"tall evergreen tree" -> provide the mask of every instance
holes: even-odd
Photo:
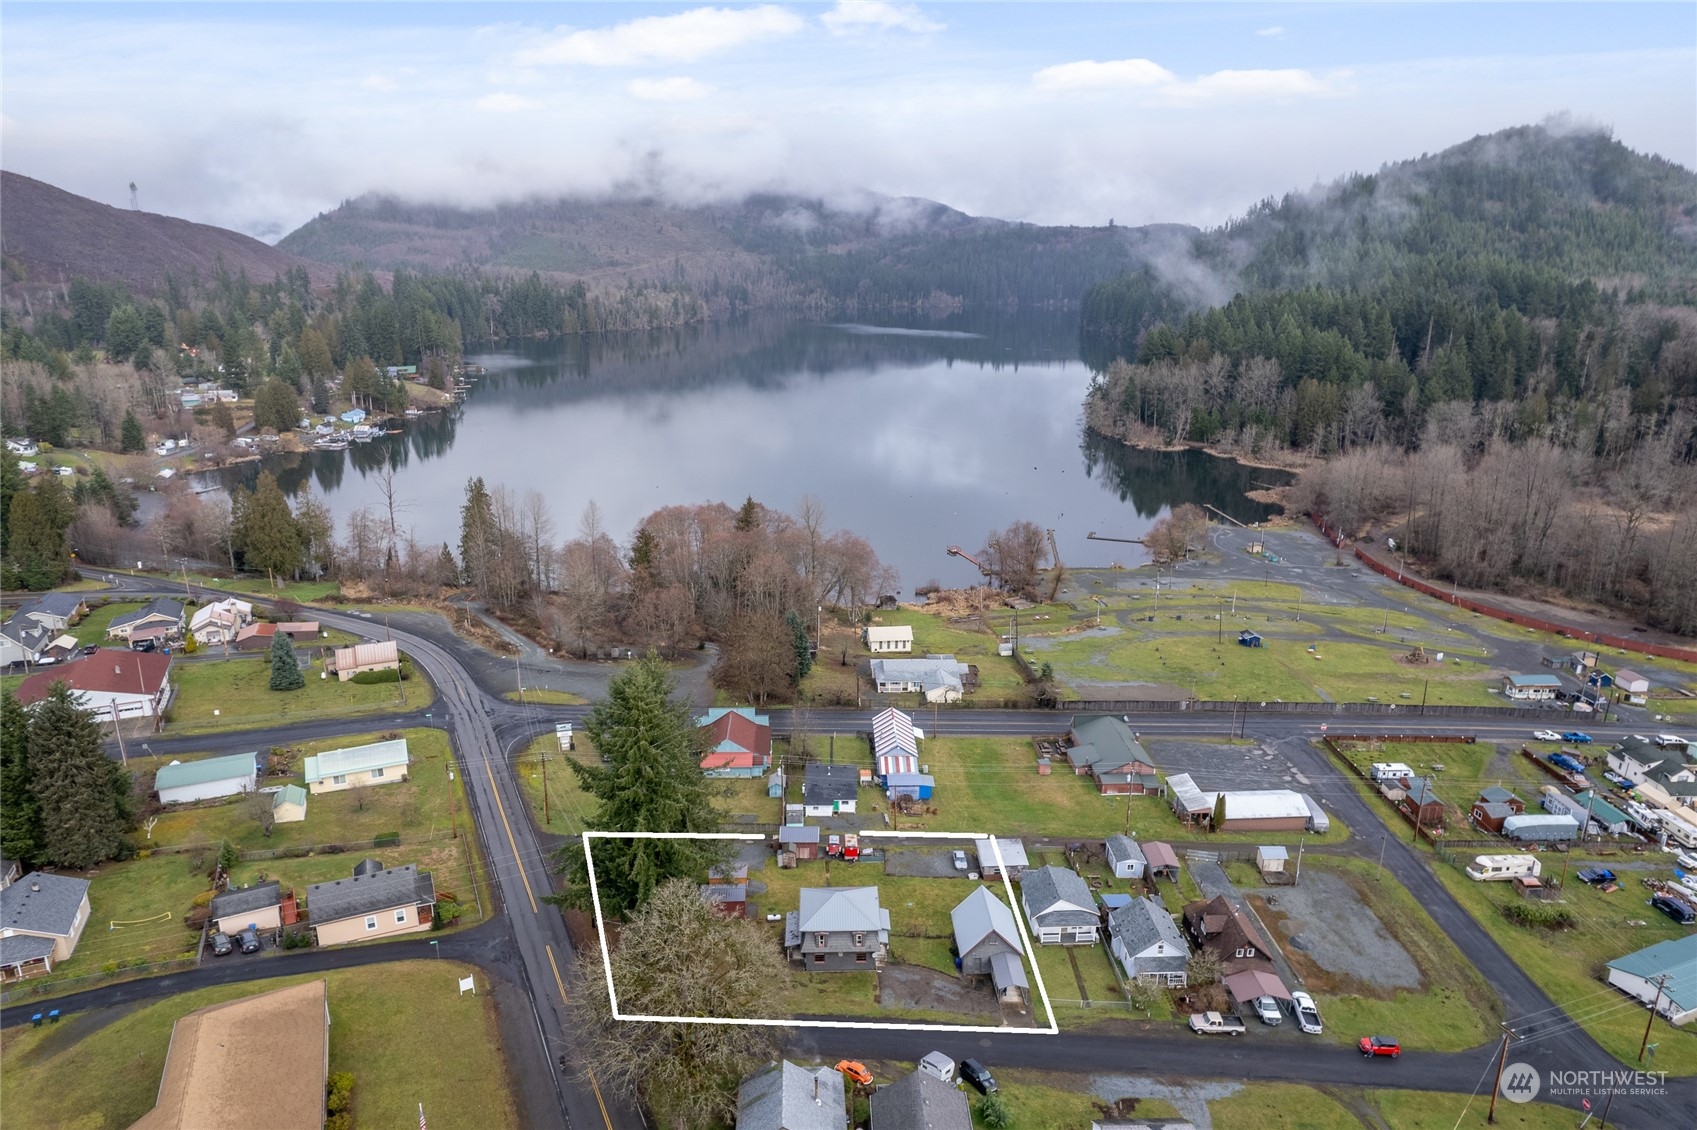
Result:
[[[11,690],[0,691],[0,855],[9,860],[32,862],[36,859],[41,839],[40,808],[33,791],[29,762],[28,715]]]
[[[751,496],[746,496],[745,501],[739,509],[734,524],[735,528],[739,531],[746,532],[754,530],[760,524],[760,507]]]
[[[145,436],[142,426],[133,409],[126,410],[121,426],[121,450],[126,453],[136,453],[142,451],[145,447]]]
[[[566,762],[582,787],[600,803],[588,826],[602,831],[714,833],[720,825],[701,766],[696,733],[685,708],[671,700],[675,685],[668,667],[652,653],[609,682],[607,697],[593,708],[585,729],[604,760],[598,767]],[[668,877],[698,877],[723,855],[710,841],[642,839],[596,841],[595,870],[602,912],[621,916],[640,908]],[[572,840],[554,857],[568,884],[555,901],[582,909],[591,907],[587,865],[581,840]]]
[[[28,725],[27,756],[31,771],[31,788],[40,808],[41,834],[37,861],[82,869],[119,855],[125,847],[124,833],[128,823],[129,776],[104,754],[98,727],[91,714],[79,706],[75,695],[64,683],[55,683],[46,697],[34,706]]]
[[[275,634],[269,650],[270,673],[269,688],[274,691],[292,691],[304,688],[305,682],[289,633],[279,629]]]
[[[482,478],[477,477],[467,481],[465,499],[462,509],[462,526],[460,553],[464,582],[481,594],[487,591],[492,563],[499,548],[500,532],[494,516],[492,501]]]
[[[242,518],[242,543],[246,564],[252,568],[265,570],[275,589],[278,574],[291,574],[302,562],[302,542],[300,530],[274,475],[267,471],[262,472],[251,498],[247,499]]]
[[[813,664],[812,649],[804,621],[796,611],[791,610],[785,613],[785,621],[791,631],[796,659],[793,681],[796,686],[807,676]]]

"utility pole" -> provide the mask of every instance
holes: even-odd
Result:
[[[1487,1122],[1494,1124],[1496,1104],[1500,1093],[1502,1076],[1506,1063],[1506,1054],[1510,1040],[1519,1037],[1505,1024],[1499,1024],[1503,1031],[1502,1042],[1500,1048],[1495,1083],[1493,1088]]]
[[[1302,860],[1306,837],[1304,836],[1299,839],[1299,850],[1296,862],[1296,869],[1294,882],[1299,886]]]
[[[1386,847],[1388,843],[1388,832],[1382,836],[1381,847],[1378,863],[1380,870],[1379,880],[1382,882],[1384,865],[1383,861]]]
[[[546,772],[546,766],[549,758],[545,748],[540,758],[542,766],[543,804],[544,826],[551,826],[551,820],[549,807],[548,786]]]
[[[1648,1040],[1659,1003],[1660,996],[1665,984],[1668,975],[1664,974],[1656,979],[1657,992],[1651,1006],[1640,1048],[1638,1055],[1638,1062],[1642,1062],[1649,1044]]]
[[[109,704],[112,711],[115,733],[119,742],[122,765],[127,769],[127,754],[124,743],[116,700],[112,700]]]

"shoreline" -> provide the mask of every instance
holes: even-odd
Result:
[[[1289,462],[1276,462],[1264,457],[1249,456],[1197,441],[1162,442],[1158,443],[1131,440],[1102,432],[1086,424],[1086,430],[1103,439],[1134,449],[1161,452],[1175,452],[1187,450],[1196,450],[1213,457],[1233,462],[1252,468],[1283,471],[1294,475],[1324,461],[1320,458],[1292,454]]]

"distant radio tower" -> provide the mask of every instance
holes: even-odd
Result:
[[[139,211],[138,194],[137,186],[135,182],[129,182],[130,201],[132,210]]]

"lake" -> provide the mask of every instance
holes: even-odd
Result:
[[[1021,518],[1053,530],[1068,566],[1135,565],[1145,560],[1141,546],[1092,540],[1087,535],[1136,539],[1174,505],[1208,503],[1247,523],[1272,513],[1243,492],[1289,477],[1193,452],[1142,452],[1084,435],[1080,408],[1092,374],[1077,353],[1076,315],[1039,316],[957,317],[911,325],[865,325],[756,320],[658,334],[519,343],[506,351],[467,358],[488,369],[459,408],[408,422],[404,434],[336,451],[270,457],[264,464],[291,494],[311,485],[340,519],[355,508],[380,504],[374,472],[393,459],[405,508],[399,518],[422,542],[458,544],[458,514],[468,478],[545,494],[562,541],[574,531],[586,503],[595,500],[613,537],[626,545],[639,520],[661,506],[719,500],[735,506],[747,496],[793,514],[808,493],[823,501],[828,526],[858,532],[900,573],[904,592],[930,580],[956,587],[974,582],[977,570],[945,552],[951,543],[975,554],[987,534]],[[226,483],[253,480],[259,469],[252,464],[224,471]]]

